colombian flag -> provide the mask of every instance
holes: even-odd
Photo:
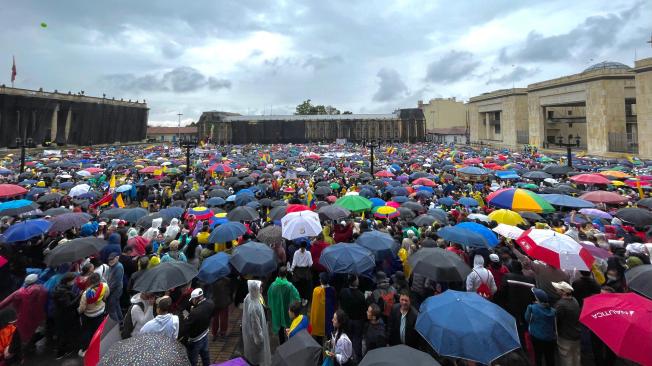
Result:
[[[114,203],[114,207],[124,208],[125,206],[125,204],[122,198],[122,195],[120,194],[118,194],[115,199]]]
[[[109,187],[112,189],[114,189],[116,185],[116,178],[114,174],[113,173],[110,180]]]
[[[308,207],[312,210],[316,209],[316,202],[314,198],[312,189],[308,189],[306,197],[306,203]]]

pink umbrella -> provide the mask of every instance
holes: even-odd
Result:
[[[590,329],[617,355],[644,365],[652,365],[652,353],[650,349],[652,342],[652,301],[633,293],[607,293],[591,296],[585,299],[579,320]]]
[[[628,201],[629,199],[614,192],[598,190],[599,191],[591,191],[583,194],[579,198],[595,203],[618,204],[623,203]]]
[[[576,183],[591,185],[592,184],[603,184],[607,185],[612,183],[610,180],[599,174],[580,174],[570,178],[570,180]]]
[[[400,206],[400,204],[398,202],[390,201],[386,203],[386,206],[394,207],[395,208],[399,208]]]

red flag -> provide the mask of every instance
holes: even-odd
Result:
[[[114,321],[107,315],[94,334],[84,356],[84,366],[96,366],[103,355],[113,344],[121,340],[121,337],[118,323]]]
[[[13,83],[15,80],[17,72],[16,68],[15,57],[14,55],[13,57],[13,61],[11,77],[11,82]]]
[[[90,208],[94,208],[99,207],[105,204],[111,203],[113,199],[113,195],[109,192],[107,192],[102,198],[91,205]]]

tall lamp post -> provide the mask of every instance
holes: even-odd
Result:
[[[31,146],[32,142],[33,144],[32,138],[28,138],[24,140],[20,138],[16,138],[16,143],[18,147],[19,145],[21,149],[20,164],[20,173],[24,172],[25,165],[25,161],[26,147]]]
[[[179,142],[181,147],[186,149],[186,176],[190,175],[190,150],[198,145],[197,138],[193,136],[192,140],[191,138],[183,139],[185,140]]]
[[[380,147],[380,144],[373,141],[369,142],[364,141],[362,145],[370,149],[370,172],[373,177],[374,174],[374,149]]]
[[[181,120],[181,116],[183,115],[182,113],[178,113],[178,134],[177,139],[179,142],[180,144],[181,136],[181,124],[180,126]]]
[[[580,145],[581,138],[579,134],[575,137],[571,134],[569,134],[568,138],[568,142],[564,142],[564,138],[560,134],[557,138],[557,145],[560,147],[566,147],[567,149],[567,163],[568,167],[572,167],[572,158],[571,151],[572,147],[579,147]]]

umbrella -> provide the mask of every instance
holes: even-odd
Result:
[[[482,235],[471,230],[462,227],[452,226],[447,226],[442,228],[437,231],[437,235],[442,239],[455,243],[468,247],[489,247],[489,241]]]
[[[652,198],[646,198],[642,199],[637,202],[637,206],[641,206],[650,209],[652,209]]]
[[[44,261],[48,266],[56,266],[65,263],[73,262],[77,260],[82,259],[95,254],[99,252],[107,243],[106,241],[95,237],[84,237],[82,238],[77,238],[58,245],[56,247],[46,254]]]
[[[220,252],[205,259],[203,261],[200,268],[198,273],[197,278],[203,282],[209,284],[214,282],[230,274],[231,271],[229,265],[230,256],[224,252]]]
[[[487,227],[483,225],[477,223],[471,222],[463,222],[454,226],[454,227],[466,229],[472,231],[481,235],[486,239],[489,245],[493,247],[497,245],[499,241],[495,234]]]
[[[471,272],[471,268],[455,253],[439,248],[422,248],[408,257],[408,262],[412,268],[412,272],[422,275],[436,282],[457,282],[466,281],[467,275]]]
[[[585,193],[578,198],[595,203],[618,204],[623,203],[628,201],[628,198],[624,197],[617,193],[613,192],[606,191],[602,191],[598,190],[599,191],[592,191]]]
[[[560,194],[540,194],[540,198],[541,197],[552,205],[557,206],[576,208],[591,208],[596,206],[592,203],[582,199],[566,195]]]
[[[282,229],[282,237],[289,240],[292,240],[303,237],[313,237],[319,235],[322,231],[322,226],[319,219],[319,215],[317,213],[310,211],[301,211],[297,212],[289,213],[281,219]]]
[[[79,196],[86,193],[90,191],[91,187],[87,184],[80,184],[70,189],[69,193],[67,194],[71,197],[74,197]]]
[[[519,215],[525,219],[532,221],[538,222],[542,222],[546,220],[545,219],[537,213],[525,211],[521,211],[523,212],[518,212]]]
[[[55,207],[57,208],[52,208],[45,211],[43,211],[43,215],[46,216],[55,216],[71,212],[70,210],[64,207]]]
[[[569,172],[573,170],[573,168],[565,165],[549,165],[544,168],[544,172],[545,172],[552,175],[565,175]]]
[[[147,366],[151,365],[164,366],[181,366],[190,365],[185,347],[180,343],[174,339],[158,333],[147,333],[142,334],[116,342],[101,358],[98,366]]]
[[[398,217],[402,214],[397,209],[391,206],[377,206],[372,209],[373,214],[374,212],[374,217],[381,219],[389,219]],[[408,208],[404,208],[404,209],[409,210]]]
[[[197,269],[193,265],[180,261],[170,261],[161,263],[153,268],[145,271],[135,282],[133,287],[135,291],[152,293],[155,292],[163,292],[186,284],[196,277],[198,273]]]
[[[439,223],[446,225],[448,224],[448,213],[445,211],[439,208],[436,208],[428,210],[427,214],[432,216],[436,218]]]
[[[322,252],[319,261],[320,264],[326,268],[328,272],[335,273],[362,274],[370,271],[375,268],[375,258],[372,252],[366,248],[358,244],[342,243],[338,243],[325,248]]]
[[[613,218],[609,213],[596,209],[588,208],[583,209],[579,210],[579,213],[588,216],[601,218],[609,220]]]
[[[493,231],[504,237],[514,240],[518,239],[523,233],[525,231],[517,227],[500,223],[491,230]]]
[[[72,228],[79,227],[86,223],[90,220],[90,215],[83,213],[67,213],[52,217],[50,220],[52,225],[49,232],[64,232]]]
[[[48,232],[52,224],[50,221],[42,219],[35,219],[21,222],[11,225],[2,235],[2,242],[11,243],[28,240],[32,238],[37,237]]]
[[[407,208],[415,212],[415,213],[424,212],[427,210],[420,204],[416,202],[412,201],[408,201],[401,204],[401,207]]]
[[[500,209],[492,212],[488,215],[489,219],[495,221],[500,224],[505,224],[514,226],[520,224],[524,224],[525,222],[522,216],[516,212],[510,210],[504,209]]]
[[[652,324],[652,301],[633,293],[603,293],[585,298],[579,321],[585,325],[594,333],[617,355],[644,365],[652,365],[652,354],[649,349],[652,337],[652,332],[649,325]]]
[[[486,223],[490,223],[491,221],[491,220],[487,215],[475,213],[472,213],[467,216],[468,219],[471,220],[481,221]]]
[[[61,194],[57,193],[50,193],[42,196],[37,199],[37,202],[40,203],[59,202],[63,196]]]
[[[627,285],[629,289],[638,293],[652,300],[652,265],[639,265],[630,269],[625,272],[625,277]]]
[[[599,174],[581,174],[570,177],[570,180],[576,183],[591,185],[594,184],[600,184],[607,185],[612,184],[610,180]]]
[[[29,212],[38,209],[38,204],[30,200],[22,199],[0,203],[0,216],[17,216],[21,214]]]
[[[433,357],[426,353],[407,346],[402,344],[394,346],[377,348],[370,351],[365,355],[359,366],[438,366],[440,365]]]
[[[351,212],[343,207],[333,205],[329,205],[321,208],[317,211],[321,219],[328,219],[338,221],[346,218],[350,216]]]
[[[119,218],[126,221],[130,223],[134,223],[138,222],[139,219],[148,215],[148,211],[146,209],[140,208],[130,208],[132,209],[127,209],[123,211]]]
[[[276,225],[269,225],[258,231],[256,238],[258,241],[262,242],[271,246],[275,245],[279,245],[283,244],[282,231],[281,227]]]
[[[239,206],[230,211],[227,216],[230,221],[254,221],[260,219],[259,213],[254,209],[250,207],[246,206]]]
[[[555,210],[548,202],[535,193],[524,189],[505,188],[495,191],[487,196],[487,203],[493,206],[501,208],[510,209],[516,211],[530,211],[540,213],[545,213],[554,212]]]
[[[187,213],[189,215],[194,215],[197,220],[204,220],[208,219],[214,215],[213,211],[206,207],[200,206],[196,207],[194,207],[189,209]]]
[[[236,239],[246,233],[247,229],[245,225],[239,222],[230,221],[220,225],[212,231],[209,237],[209,243],[226,243]]]
[[[449,207],[453,206],[455,204],[455,200],[453,198],[449,197],[443,197],[441,198],[440,198],[436,201],[441,205],[443,205]]]
[[[352,212],[358,212],[370,210],[373,205],[371,201],[368,199],[358,195],[347,195],[340,198],[334,204],[340,206]]]
[[[615,214],[615,216],[621,219],[638,227],[643,227],[648,225],[652,225],[652,213],[648,210],[643,209],[639,208],[625,208],[618,210]]]
[[[427,214],[422,214],[413,219],[413,223],[418,226],[429,226],[438,220],[435,217]]]
[[[278,347],[275,352],[272,359],[272,366],[318,365],[322,350],[322,348],[306,330],[302,330]]]
[[[396,209],[402,218],[409,220],[415,218],[416,216],[415,212],[405,207],[400,207]]]
[[[226,202],[223,198],[219,197],[211,197],[206,201],[206,205],[210,207],[213,206],[221,206],[225,204]]]
[[[579,243],[581,246],[589,251],[594,258],[606,259],[612,256],[612,254],[607,250],[597,246],[591,242],[583,241]]]
[[[184,211],[184,209],[180,207],[172,206],[167,208],[166,208],[159,211],[160,214],[171,218],[179,218],[183,215]]]
[[[365,232],[357,238],[356,243],[372,252],[377,260],[382,260],[389,257],[391,257],[399,250],[398,244],[391,235],[380,231],[373,230]]]
[[[287,206],[276,206],[278,207],[273,207],[268,213],[268,218],[272,221],[278,221],[282,219],[287,213]]]
[[[466,207],[475,207],[479,205],[478,201],[473,198],[469,197],[463,197],[458,200],[458,203]]]
[[[137,226],[144,228],[150,228],[152,225],[152,221],[158,218],[161,218],[166,225],[170,223],[171,219],[169,216],[165,215],[160,212],[156,213],[154,213],[141,217],[136,223]]]
[[[6,198],[13,197],[25,194],[29,191],[26,189],[20,186],[12,184],[0,184],[0,198]]]
[[[558,233],[552,230],[536,229],[531,228],[525,231],[516,241],[524,250],[529,256],[542,261],[556,268],[564,270],[590,270],[592,264],[594,260],[593,256],[577,242],[567,235]]]
[[[127,209],[123,208],[111,208],[111,209],[104,211],[100,213],[99,217],[111,219],[116,219],[120,217]]]
[[[441,294],[427,298],[421,305],[415,328],[437,353],[443,356],[459,358],[479,362],[487,365],[499,357],[511,351],[521,347],[514,317],[497,305],[472,292],[464,292],[448,290]]]
[[[532,179],[545,179],[552,178],[552,175],[543,171],[531,171],[524,174],[523,173],[523,178]]]
[[[115,192],[121,193],[131,191],[132,187],[133,186],[129,184],[125,184],[116,188]]]
[[[266,276],[277,269],[277,261],[275,252],[267,245],[259,242],[251,241],[238,246],[233,251],[233,255],[231,256],[230,263],[240,274],[258,276],[262,277]]]

